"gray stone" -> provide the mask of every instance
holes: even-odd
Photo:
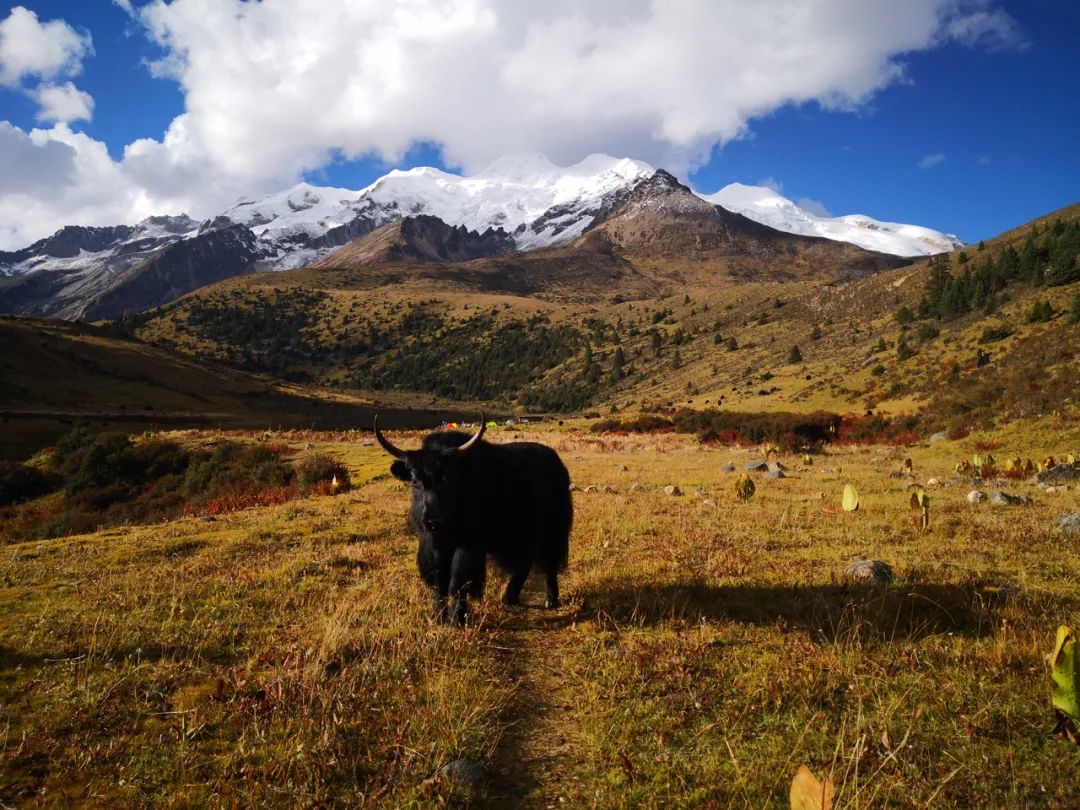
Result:
[[[646,490],[646,486],[639,482],[634,482],[629,489],[629,493],[637,493]]]
[[[1076,512],[1071,514],[1063,516],[1058,523],[1059,528],[1064,531],[1075,532],[1080,532],[1080,512]]]
[[[1037,481],[1041,483],[1060,484],[1080,481],[1080,469],[1074,466],[1066,464],[1058,464],[1038,472],[1036,476]]]
[[[767,473],[764,477],[765,480],[774,480],[783,479],[787,477],[782,470],[772,470]]]
[[[771,461],[767,463],[767,467],[769,472],[785,472],[788,468],[784,465],[779,462],[775,461]]]
[[[569,490],[570,492],[574,492],[579,490],[579,488],[576,484],[572,483],[569,486]]]
[[[845,576],[857,582],[870,582],[878,584],[890,584],[894,579],[891,567],[884,561],[863,559],[850,563],[844,570]]]
[[[627,472],[629,468],[625,465],[621,464],[616,467],[618,472]]]
[[[720,468],[720,471],[724,473],[734,473],[736,470],[736,466],[732,463],[727,463]]]
[[[584,488],[584,493],[589,494],[597,492],[597,487],[594,485],[590,485]]]
[[[993,491],[989,497],[989,503],[993,505],[1020,505],[1028,503],[1030,499],[1022,495],[1015,495],[1001,491]]]
[[[671,496],[682,496],[682,491],[678,486],[674,485],[668,485],[663,488],[664,493]]]
[[[978,490],[971,490],[967,496],[967,500],[971,503],[978,503],[982,502],[986,500],[986,494]]]
[[[768,470],[768,465],[766,462],[759,460],[756,460],[745,463],[744,467],[744,472],[760,472]]]
[[[438,772],[437,776],[441,779],[471,788],[479,787],[482,783],[485,775],[485,768],[480,762],[466,758],[461,758],[446,763]]]
[[[947,433],[943,431],[932,434],[929,438],[929,443],[935,443],[947,439]]]

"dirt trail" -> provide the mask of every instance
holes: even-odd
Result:
[[[581,794],[587,782],[580,776],[584,749],[577,736],[577,719],[572,713],[568,679],[562,668],[568,646],[574,643],[574,633],[568,628],[575,612],[573,605],[552,613],[539,607],[543,599],[539,578],[533,576],[523,593],[523,606],[515,609],[499,628],[497,643],[515,687],[515,694],[502,718],[507,726],[491,764],[490,781],[482,807],[546,808],[587,806],[592,803]]]

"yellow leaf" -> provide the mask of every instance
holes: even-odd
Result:
[[[857,491],[850,483],[844,486],[842,501],[842,506],[844,510],[849,512],[856,511],[859,507],[859,499]]]
[[[792,783],[790,791],[790,800],[791,810],[832,810],[835,791],[835,785],[831,779],[826,779],[824,783],[820,782],[809,769],[806,765],[801,765]]]

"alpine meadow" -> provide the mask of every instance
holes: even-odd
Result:
[[[96,4],[21,0],[0,6],[0,807],[878,808],[1072,808],[1080,798],[1080,110],[1075,103],[1080,12],[1069,3],[992,0],[550,3],[246,0],[125,0]]]

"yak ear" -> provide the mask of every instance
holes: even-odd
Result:
[[[397,460],[391,464],[390,471],[393,476],[398,479],[406,482],[411,481],[411,474],[405,462]]]

